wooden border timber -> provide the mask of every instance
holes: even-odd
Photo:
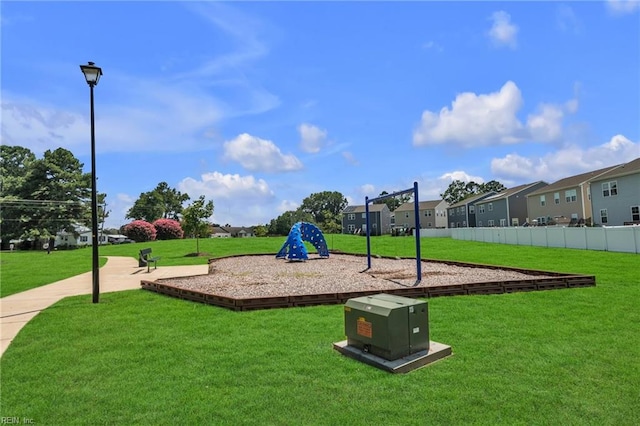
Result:
[[[265,309],[313,306],[321,305],[342,304],[352,298],[382,293],[387,293],[401,296],[417,298],[427,298],[447,296],[478,295],[497,294],[587,287],[596,286],[595,276],[587,275],[581,275],[501,266],[427,259],[422,259],[423,262],[441,263],[464,267],[473,267],[489,269],[499,269],[519,272],[533,276],[542,275],[547,277],[521,280],[496,281],[426,287],[397,288],[380,290],[353,291],[349,292],[248,298],[235,298],[185,289],[158,282],[142,280],[140,285],[142,289],[177,298],[216,306],[237,311],[245,311]],[[209,268],[216,259],[210,259]],[[365,256],[357,253],[353,256]]]

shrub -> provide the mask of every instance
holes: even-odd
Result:
[[[133,240],[137,242],[141,242],[152,241],[156,239],[156,229],[153,225],[148,222],[141,220],[136,220],[124,226],[123,231],[124,235]]]
[[[153,222],[153,226],[155,227],[157,233],[156,238],[159,240],[182,239],[184,235],[183,229],[178,221],[170,219],[159,219]]]

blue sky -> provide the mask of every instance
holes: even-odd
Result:
[[[422,200],[437,199],[453,179],[484,181],[495,179],[509,187],[539,180],[549,181],[640,157],[640,3],[636,1],[592,2],[141,2],[1,2],[1,49],[2,144],[26,146],[40,156],[46,149],[68,148],[90,169],[89,89],[78,66],[92,60],[105,72],[95,91],[98,191],[107,193],[110,227],[126,224],[125,213],[142,192],[151,191],[161,180],[194,198],[204,195],[216,205],[212,221],[237,226],[263,224],[298,205],[312,192],[339,191],[353,204],[364,204],[364,197],[409,188],[417,180]]]

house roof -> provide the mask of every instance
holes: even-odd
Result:
[[[526,196],[532,196],[546,193],[558,190],[571,188],[579,186],[600,176],[605,173],[610,171],[620,166],[621,165],[617,165],[576,175],[564,178],[544,187],[530,193]]]
[[[492,195],[496,193],[492,190],[491,192],[479,194],[466,198],[463,200],[449,206],[448,208],[454,208],[463,206]]]
[[[504,190],[496,194],[481,200],[483,202],[491,202],[502,199],[506,199],[511,196],[519,193],[537,185],[541,183],[546,183],[542,181],[537,181],[535,182],[521,185]]]
[[[342,214],[357,213],[366,213],[365,205],[356,205],[354,206],[348,206],[343,210]],[[380,212],[385,209],[389,210],[388,209],[388,205],[384,204],[371,204],[369,207],[369,212]]]
[[[222,227],[221,227],[215,226],[217,227],[212,227],[212,232],[213,234],[224,233],[229,233],[229,231],[228,231]]]
[[[627,175],[640,173],[640,157],[627,163],[620,165],[609,171],[590,180],[592,181],[624,176]]]
[[[425,201],[419,202],[419,211],[430,210],[435,210],[436,208],[443,200],[431,200],[429,201]],[[399,206],[395,211],[414,211],[414,202],[407,202]]]

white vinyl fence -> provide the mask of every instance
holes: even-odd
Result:
[[[457,228],[451,229],[451,237],[455,239],[521,245],[568,248],[632,253],[640,254],[640,226],[622,226],[618,227],[517,227],[495,228]]]

